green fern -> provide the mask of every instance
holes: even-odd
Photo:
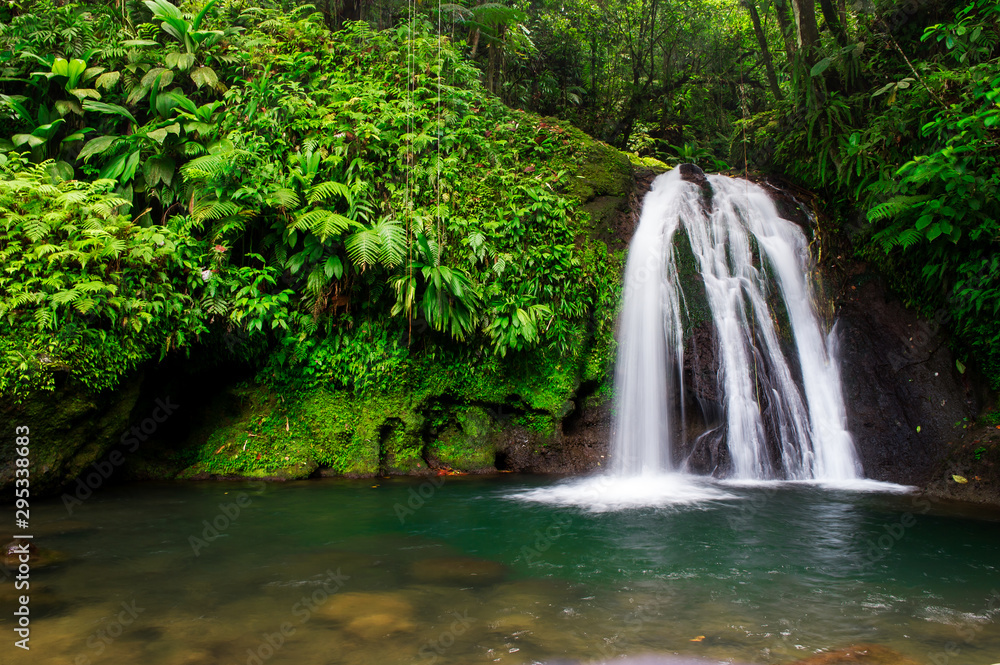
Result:
[[[867,212],[868,221],[873,222],[895,217],[903,212],[913,208],[916,204],[927,200],[930,197],[923,195],[914,195],[910,196],[902,195],[898,195],[885,202],[876,206]]]

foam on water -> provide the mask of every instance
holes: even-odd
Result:
[[[904,494],[917,491],[917,487],[870,479],[861,478],[842,480],[813,479],[795,480],[767,480],[730,478],[717,481],[720,486],[736,488],[774,488],[804,486],[810,486],[833,490],[895,494]]]
[[[680,507],[738,498],[718,487],[718,482],[708,478],[677,473],[646,474],[634,477],[606,474],[558,483],[549,487],[537,488],[516,493],[509,497],[517,500],[563,506],[581,507],[593,512],[598,512],[651,507]]]

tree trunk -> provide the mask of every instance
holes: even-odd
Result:
[[[819,43],[819,32],[815,12],[814,0],[792,0],[792,6],[795,18],[797,43],[799,51],[801,51],[807,64],[811,66],[815,63],[815,53]]]
[[[820,4],[824,18],[826,26],[833,34],[837,43],[840,47],[844,47],[848,44],[846,32],[840,21],[840,17],[832,0],[820,0]]]
[[[788,0],[775,0],[774,5],[778,23],[788,61],[791,62],[795,52],[794,43],[791,38],[793,31],[792,21],[789,14],[788,7]]]
[[[479,28],[476,28],[472,37],[472,43],[470,55],[470,59],[474,60],[477,53],[480,37],[480,32]]]
[[[597,69],[598,57],[597,53],[598,45],[598,40],[595,32],[591,37],[591,64],[590,71],[591,79],[590,92],[591,100],[597,100]]]
[[[776,75],[771,54],[770,54],[765,34],[762,28],[759,14],[755,5],[755,0],[746,0],[745,4],[750,13],[754,29],[761,52],[762,57],[766,70],[767,78],[773,94],[777,100],[783,99]]]

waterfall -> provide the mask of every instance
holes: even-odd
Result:
[[[724,421],[714,433],[723,437],[728,453],[728,468],[715,471],[737,479],[803,479],[848,480],[861,477],[861,468],[846,423],[834,329],[827,334],[815,308],[809,275],[812,267],[806,237],[799,226],[780,217],[772,200],[760,187],[745,180],[698,174],[702,185],[683,179],[679,168],[657,178],[645,200],[639,224],[631,244],[626,269],[615,380],[616,401],[612,444],[612,472],[620,476],[649,476],[673,469],[672,441],[684,432],[684,324],[686,301],[679,282],[675,244],[682,228],[698,268],[716,337],[717,383]],[[794,357],[789,361],[781,338],[794,340]]]

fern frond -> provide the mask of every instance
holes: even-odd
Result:
[[[316,209],[298,216],[293,224],[294,229],[307,230],[320,237],[321,241],[325,241],[329,235],[338,235],[349,228],[352,222],[347,217],[331,211],[322,209]]]
[[[352,194],[350,188],[346,185],[342,183],[331,181],[327,181],[314,186],[310,190],[308,196],[308,202],[313,203],[323,201],[335,196],[340,196],[347,200],[349,204],[352,202]]]
[[[868,221],[873,222],[894,217],[903,212],[914,207],[915,204],[927,200],[929,197],[925,195],[907,196],[903,195],[898,195],[881,204],[874,207],[867,214]]]

